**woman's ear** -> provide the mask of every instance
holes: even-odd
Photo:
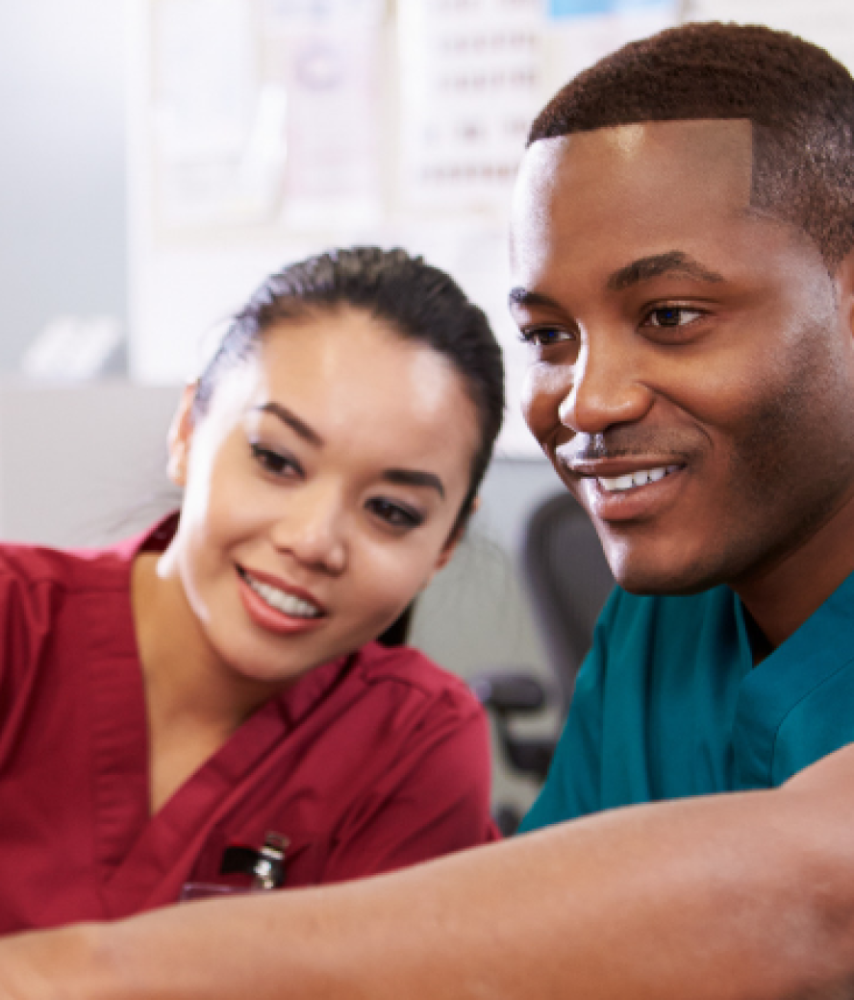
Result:
[[[167,474],[175,485],[183,488],[186,484],[188,461],[194,426],[192,412],[198,386],[196,381],[185,386],[179,405],[173,417],[167,436],[168,454]]]
[[[457,523],[440,553],[433,570],[424,586],[426,587],[436,574],[448,564],[455,552],[457,547],[464,536],[471,518],[480,506],[480,500],[477,496],[472,502],[466,517]]]

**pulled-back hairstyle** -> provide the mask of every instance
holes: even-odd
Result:
[[[374,246],[332,250],[287,266],[266,279],[232,321],[218,349],[198,381],[193,410],[194,420],[204,415],[221,376],[255,351],[264,331],[285,321],[330,314],[350,307],[386,323],[404,339],[421,343],[443,356],[459,374],[478,412],[481,442],[472,462],[469,490],[456,521],[460,526],[469,514],[490,458],[504,415],[504,379],[502,353],[483,311],[473,304],[448,274],[401,249],[383,250]]]
[[[817,245],[829,269],[833,269],[854,245],[854,81],[847,70],[825,51],[794,36],[764,27],[714,23],[692,23],[631,43],[586,70],[561,89],[534,121],[528,142],[601,128],[653,121],[713,119],[749,119],[753,125],[753,159],[752,204],[802,229]]]

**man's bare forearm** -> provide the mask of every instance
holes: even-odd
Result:
[[[782,790],[690,800],[621,810],[462,854],[396,874],[340,886],[176,907],[122,922],[12,939],[0,944],[0,967],[37,969],[36,986],[7,994],[17,1000],[232,1000],[249,995],[256,999],[433,1000],[521,1000],[571,997],[575,1000],[751,1000],[755,998],[837,998],[854,996],[854,797],[854,755],[847,749],[815,766]]]

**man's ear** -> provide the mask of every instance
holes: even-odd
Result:
[[[854,339],[854,249],[843,258],[833,273],[840,310],[846,324],[849,333]]]
[[[171,422],[167,437],[168,455],[167,473],[174,484],[183,488],[186,484],[188,461],[194,426],[192,412],[198,386],[196,381],[185,386],[177,409]]]

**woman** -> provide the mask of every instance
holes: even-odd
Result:
[[[203,376],[186,390],[169,435],[169,475],[185,490],[181,510],[137,540],[84,555],[20,546],[3,547],[0,567],[0,933],[87,919],[109,919],[220,889],[333,882],[395,868],[489,840],[487,731],[483,716],[463,684],[408,648],[385,649],[372,641],[393,623],[450,557],[466,524],[500,424],[503,406],[501,354],[483,315],[445,274],[399,251],[360,248],[321,255],[272,275],[236,318]]]

